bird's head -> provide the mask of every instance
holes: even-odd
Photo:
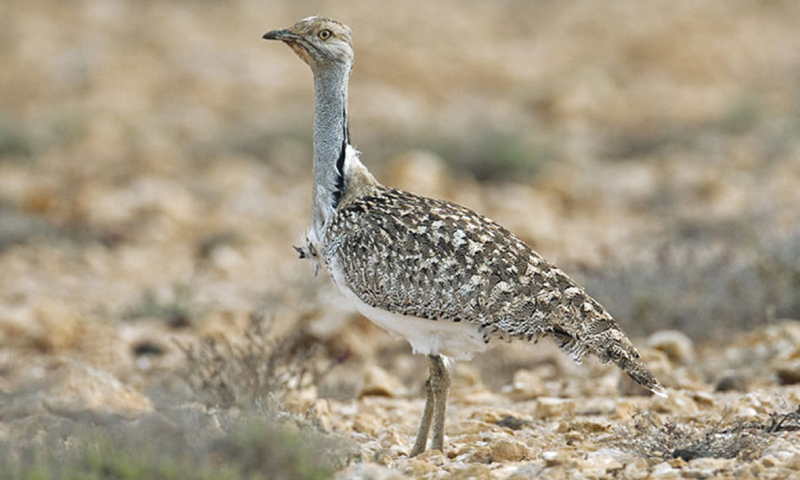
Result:
[[[347,26],[335,20],[318,16],[312,16],[298,22],[290,28],[270,31],[262,37],[268,40],[279,40],[285,43],[304,61],[315,71],[321,68],[326,68],[351,64],[354,57],[351,41],[351,31]]]

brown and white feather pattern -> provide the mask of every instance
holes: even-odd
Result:
[[[322,257],[335,282],[367,305],[403,318],[408,317],[434,322],[467,323],[474,327],[486,344],[491,338],[535,340],[549,334],[578,361],[588,352],[605,362],[613,362],[646,388],[660,393],[661,385],[640,361],[639,354],[608,312],[563,272],[547,262],[516,236],[492,220],[461,206],[378,185],[371,185],[366,193],[342,203],[325,227]]]

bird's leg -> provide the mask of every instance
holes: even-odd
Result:
[[[451,383],[448,372],[441,357],[437,355],[435,356],[429,356],[429,360],[431,372],[431,388],[433,392],[434,403],[433,424],[433,432],[431,446],[431,450],[438,450],[444,453],[444,429],[446,409],[449,390]]]
[[[430,377],[425,381],[426,399],[423,413],[415,443],[409,455],[413,457],[421,453],[425,450],[431,425],[434,406],[434,391],[432,387],[433,369],[431,366],[431,372]]]

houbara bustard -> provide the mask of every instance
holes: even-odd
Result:
[[[608,312],[569,277],[496,222],[459,205],[380,185],[360,161],[359,154],[349,142],[348,117],[348,83],[354,57],[349,27],[332,19],[315,16],[304,19],[289,28],[267,32],[262,38],[283,41],[314,71],[315,111],[313,150],[313,222],[302,248],[298,248],[300,256],[324,265],[334,283],[364,316],[390,332],[409,341],[415,353],[428,356],[430,375],[425,384],[427,395],[420,426],[410,456],[423,453],[433,424],[432,449],[443,450],[445,414],[450,381],[443,358],[466,359],[487,349],[492,338],[534,340],[549,335],[577,361],[591,353],[604,362],[612,362],[645,387],[657,394],[665,394],[659,382],[645,367],[638,352]]]

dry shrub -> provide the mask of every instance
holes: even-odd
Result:
[[[291,429],[259,414],[251,413],[229,419],[225,430],[211,428],[191,415],[182,415],[180,411],[165,411],[148,414],[136,421],[99,424],[91,422],[59,422],[55,432],[49,432],[45,444],[35,441],[24,442],[0,441],[0,480],[57,478],[62,479],[96,479],[113,480],[134,479],[177,480],[182,479],[323,480],[331,477],[336,469],[350,461],[356,451],[352,443],[308,429],[303,430]]]
[[[783,414],[779,414],[774,412],[770,415],[769,423],[764,425],[765,430],[769,433],[777,433],[787,431],[793,431],[800,430],[800,404],[797,409],[791,412]]]
[[[617,445],[626,450],[632,451],[652,464],[678,458],[688,461],[698,458],[720,458],[729,459],[736,458],[747,461],[757,457],[772,441],[771,435],[779,432],[800,429],[800,407],[795,411],[783,414],[772,413],[766,422],[746,422],[724,416],[718,421],[709,426],[698,426],[696,422],[684,425],[668,420],[661,422],[648,413],[641,413],[636,415],[632,426],[619,429],[618,434],[623,438]]]
[[[278,406],[285,394],[303,389],[317,383],[330,367],[330,362],[325,359],[319,344],[301,328],[280,339],[269,338],[270,323],[255,313],[243,337],[238,339],[206,339],[194,345],[178,345],[187,357],[185,377],[196,393],[207,405],[220,408],[243,407],[269,410]]]
[[[351,440],[319,431],[308,416],[288,414],[279,408],[284,395],[307,387],[324,373],[318,366],[327,366],[313,339],[300,329],[281,339],[268,338],[269,324],[255,314],[244,335],[239,339],[208,340],[192,345],[179,345],[188,360],[183,376],[194,389],[194,395],[210,408],[176,398],[154,403],[156,410],[131,420],[115,414],[100,417],[91,409],[67,417],[49,407],[39,391],[0,398],[0,414],[10,420],[7,435],[0,437],[0,480],[21,478],[114,479],[148,478],[169,480],[186,478],[221,479],[320,480],[330,478],[336,470],[360,458],[360,448]],[[35,434],[40,429],[29,430],[25,425],[43,425],[48,434],[42,439]]]

